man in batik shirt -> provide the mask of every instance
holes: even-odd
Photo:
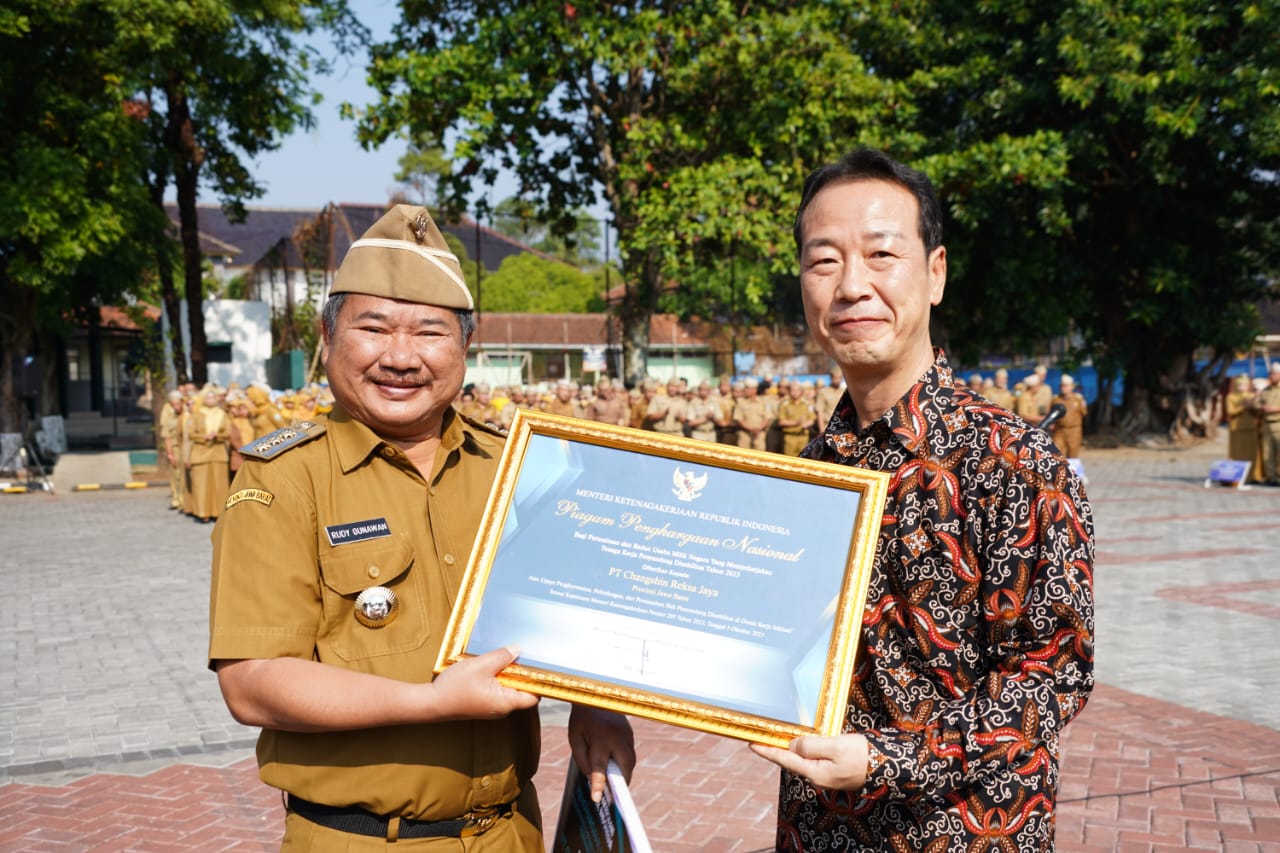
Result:
[[[816,171],[806,181],[795,228],[806,317],[813,335],[843,371],[847,388],[826,429],[803,453],[807,457],[890,472],[890,483],[843,735],[797,738],[787,750],[751,747],[783,768],[776,847],[782,851],[1032,851],[1052,849],[1060,730],[1081,710],[1092,687],[1092,520],[1081,485],[1045,433],[966,390],[955,389],[946,357],[930,345],[929,310],[941,300],[947,276],[938,202],[926,177],[877,152],[861,150]]]

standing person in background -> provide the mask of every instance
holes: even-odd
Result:
[[[1038,425],[1047,413],[1048,405],[1041,406],[1040,397],[1040,377],[1033,372],[1023,379],[1023,391],[1017,395],[1013,411],[1030,425]]]
[[[189,422],[189,435],[190,449],[187,464],[190,478],[191,498],[190,513],[200,522],[208,523],[218,518],[228,494],[229,472],[230,418],[220,404],[220,391],[213,386],[207,386],[202,394]]]
[[[786,397],[779,405],[777,423],[783,434],[783,443],[782,452],[788,456],[797,456],[809,442],[811,429],[816,421],[816,415],[812,408],[804,398],[804,388],[797,380],[791,380],[786,387]]]
[[[844,392],[844,380],[838,368],[832,371],[828,384],[818,389],[816,399],[817,431],[820,433],[824,431],[831,415]]]
[[[750,448],[762,451],[767,450],[767,434],[772,421],[769,415],[769,408],[764,400],[758,395],[759,383],[755,378],[748,378],[740,381],[741,396],[736,400],[733,411],[733,421],[737,431],[737,443],[739,447]]]
[[[1256,397],[1248,377],[1243,374],[1233,378],[1231,390],[1225,397],[1224,406],[1229,431],[1228,442],[1228,458],[1251,462],[1248,481],[1262,481],[1262,466],[1260,458],[1259,419],[1256,410]]]
[[[1008,387],[1008,371],[1002,367],[994,372],[992,387],[984,388],[983,395],[994,404],[1009,411],[1015,411],[1016,400],[1015,396]]]
[[[1046,364],[1039,363],[1034,366],[1034,374],[1037,378],[1037,382],[1031,389],[1038,408],[1038,416],[1041,420],[1048,414],[1054,395],[1048,379],[1048,370]]]
[[[243,458],[238,449],[256,440],[251,417],[251,403],[242,391],[228,395],[226,402],[230,419],[229,439],[230,461],[230,472],[233,479],[243,462]]]
[[[1259,419],[1259,440],[1261,445],[1263,466],[1262,479],[1268,486],[1280,486],[1280,361],[1274,361],[1269,366],[1269,385],[1260,392],[1256,403]]]
[[[1064,374],[1060,381],[1060,393],[1053,398],[1050,408],[1055,405],[1062,405],[1066,413],[1051,425],[1054,442],[1067,458],[1076,458],[1080,457],[1084,422],[1088,409],[1086,400],[1076,389],[1076,383],[1072,376]]]
[[[271,399],[271,393],[269,388],[260,384],[253,384],[244,390],[252,405],[252,411],[251,416],[255,440],[287,425],[285,419]]]
[[[159,432],[168,467],[168,475],[170,490],[170,510],[182,510],[185,475],[185,466],[182,459],[182,425],[184,405],[182,393],[175,390],[168,392],[165,405],[161,412]]]
[[[494,676],[517,656],[505,647],[466,659],[433,676],[432,670],[505,442],[501,434],[460,418],[451,404],[462,384],[474,323],[473,304],[458,262],[425,209],[397,204],[349,248],[323,311],[323,360],[336,405],[326,422],[278,432],[252,445],[214,537],[209,657],[225,701],[237,721],[263,728],[257,752],[261,779],[287,793],[284,851],[420,850],[543,853],[539,806],[532,782],[539,756],[538,697],[502,686]],[[630,727],[620,715],[575,706],[568,722],[572,754],[599,798],[611,755],[629,776],[634,760]]]
[[[649,401],[645,417],[646,428],[667,435],[685,435],[685,401],[681,394],[681,387],[679,381],[673,378],[665,385],[665,394],[659,389]]]
[[[955,388],[946,356],[931,346],[930,309],[943,299],[947,269],[939,203],[928,178],[881,153],[862,149],[808,176],[795,222],[802,299],[810,332],[842,370],[848,387],[824,434],[805,448],[805,457],[882,471],[892,476],[872,572],[843,735],[797,737],[786,750],[755,745],[750,749],[783,767],[776,846],[781,851],[1052,851],[1060,731],[1084,706],[1093,684],[1092,522],[1081,484],[1045,434],[969,393]]]
[[[689,437],[708,442],[716,443],[717,425],[721,418],[719,402],[714,396],[714,390],[708,380],[703,380],[698,386],[694,394],[686,401],[684,421]]]

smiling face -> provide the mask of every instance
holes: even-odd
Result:
[[[814,196],[801,222],[800,261],[802,294],[808,326],[821,347],[839,364],[848,384],[865,388],[891,386],[900,396],[928,369],[933,360],[928,324],[931,306],[941,302],[946,280],[945,248],[940,246],[927,254],[919,229],[919,207],[915,196],[904,187],[883,180],[871,179],[830,184]]]
[[[459,320],[453,309],[356,293],[347,294],[331,332],[326,333],[323,360],[336,403],[383,438],[412,441],[439,434],[443,415],[460,389],[465,375],[466,344]]]

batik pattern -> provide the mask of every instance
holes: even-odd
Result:
[[[1093,526],[1083,487],[1044,432],[967,390],[954,388],[946,357],[938,350],[934,365],[898,404],[860,433],[848,394],[841,399],[825,432],[805,449],[805,457],[888,472],[891,479],[865,614],[845,731],[865,733],[870,743],[869,776],[861,792],[825,791],[790,773],[782,773],[777,844],[779,850],[830,851],[1003,851],[1011,853],[1052,849],[1060,731],[1083,707],[1093,684]]]

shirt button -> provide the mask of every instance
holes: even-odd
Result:
[[[485,788],[489,788],[491,780],[489,776],[483,776],[480,781],[480,787]]]
[[[455,562],[455,557],[451,554],[444,554],[443,560],[446,565],[453,565]]]
[[[395,452],[394,448],[388,446],[383,448],[381,452],[384,457],[389,458],[394,456]]]
[[[380,573],[380,569],[376,566],[371,565],[368,569],[368,573],[369,577],[375,579],[379,577]]]

